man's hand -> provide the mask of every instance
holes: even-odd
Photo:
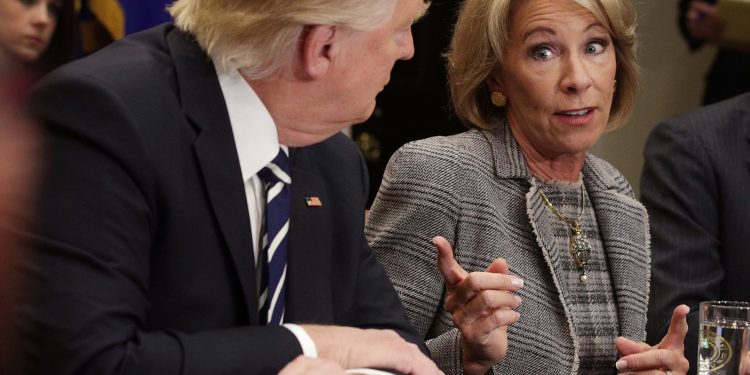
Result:
[[[407,342],[393,330],[362,329],[338,326],[301,325],[316,344],[319,357],[331,360],[339,364],[343,368],[356,368],[365,367],[392,370],[405,374],[418,375],[439,375],[443,374],[432,361],[421,352],[416,344]]]
[[[462,334],[462,355],[465,374],[483,374],[492,366],[504,358],[507,352],[507,327],[519,320],[520,314],[512,310],[521,304],[521,298],[510,293],[523,287],[523,281],[515,276],[510,276],[508,265],[504,259],[498,258],[483,272],[468,273],[455,261],[449,241],[439,236],[432,239],[438,251],[437,265],[445,280],[446,286],[445,308],[452,314],[453,322]]]
[[[639,373],[655,373],[652,371],[670,371],[675,375],[681,375],[686,373],[689,367],[689,362],[684,356],[684,340],[688,330],[688,325],[685,319],[690,310],[687,305],[680,305],[674,309],[672,319],[667,333],[658,345],[652,347],[644,343],[638,343],[620,336],[615,340],[615,344],[622,357],[615,365],[620,373],[634,374]]]
[[[337,363],[331,360],[320,358],[313,358],[300,355],[282,369],[277,375],[338,375],[345,374],[344,369]]]

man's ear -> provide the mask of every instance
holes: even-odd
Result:
[[[321,78],[328,70],[332,62],[333,45],[337,31],[335,26],[331,25],[313,25],[307,26],[303,34],[303,39],[301,45],[301,55],[302,69],[305,75],[313,79]]]

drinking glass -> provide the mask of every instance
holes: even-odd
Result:
[[[750,303],[730,301],[705,301],[700,303],[698,358],[698,375],[734,375],[739,373],[741,361],[745,359],[750,343]]]

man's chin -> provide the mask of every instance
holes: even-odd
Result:
[[[376,107],[376,102],[375,104],[374,100],[370,108],[359,117],[356,118],[352,121],[350,126],[357,125],[365,122],[372,117],[372,116],[375,111]]]

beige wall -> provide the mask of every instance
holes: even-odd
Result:
[[[641,86],[635,110],[628,123],[618,130],[604,135],[591,151],[613,164],[624,174],[638,195],[640,183],[640,175],[643,162],[643,147],[650,130],[660,121],[679,113],[700,105],[704,83],[703,78],[712,60],[715,50],[711,48],[703,48],[697,53],[690,53],[677,28],[677,0],[635,0],[638,9],[639,63],[642,69]]]

